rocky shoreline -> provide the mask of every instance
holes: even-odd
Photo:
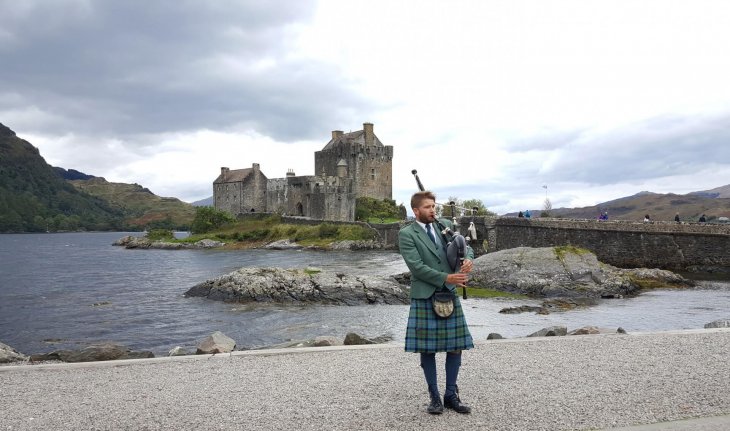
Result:
[[[130,249],[156,249],[171,250],[194,249],[204,249],[230,247],[238,248],[239,246],[210,239],[203,239],[193,243],[161,241],[156,240],[154,241],[147,238],[128,235],[121,238],[112,243],[113,246],[120,246]],[[377,250],[385,248],[380,242],[373,240],[352,240],[336,241],[324,247],[320,246],[304,246],[296,242],[289,239],[284,239],[261,245],[253,245],[249,248],[258,248],[272,250],[300,250],[304,249],[313,250],[349,250],[353,251],[364,250]]]
[[[0,341],[0,366],[23,365],[36,365],[52,363],[72,363],[132,359],[155,358],[154,353],[147,351],[134,351],[127,347],[112,343],[93,344],[80,350],[62,350],[41,354],[26,355],[5,344]],[[356,345],[379,344],[392,342],[392,337],[387,335],[370,338],[354,333],[349,333],[341,340],[332,336],[320,336],[305,340],[294,340],[253,349],[240,349],[244,350],[256,350],[309,347],[322,347]],[[169,350],[167,356],[177,356],[230,353],[236,350],[237,342],[220,331],[216,331],[198,342],[194,351],[188,351],[180,346],[176,346]],[[550,326],[519,338],[526,338],[560,336],[572,336],[602,334],[610,334],[627,335],[626,331],[620,327],[616,330],[591,326],[586,326],[569,331],[566,326]],[[723,328],[730,328],[730,318],[710,322],[704,325],[704,329]],[[497,333],[490,333],[486,340],[506,339]]]
[[[138,237],[129,235],[131,236],[125,236],[111,244],[114,246],[122,246],[128,249],[165,249],[169,250],[186,249],[202,249],[217,248],[225,246],[225,243],[208,239],[203,239],[194,243],[176,243],[161,241],[153,241],[145,237]]]
[[[519,248],[487,254],[474,260],[474,267],[469,285],[476,288],[485,288],[523,294],[533,298],[544,298],[543,306],[519,306],[501,310],[501,313],[535,312],[544,314],[556,309],[565,310],[576,306],[591,305],[599,298],[618,298],[637,294],[643,289],[661,287],[691,287],[693,282],[671,272],[657,269],[620,269],[599,262],[593,254],[585,250],[570,248],[551,247],[542,249]],[[185,292],[185,296],[240,303],[321,304],[344,305],[380,304],[408,304],[410,273],[387,277],[352,275],[313,268],[295,269],[246,267],[196,285]],[[76,351],[60,350],[42,354],[26,355],[0,342],[0,364],[52,362],[77,362],[154,357],[152,352],[133,350],[127,347],[111,343],[95,344]],[[343,342],[327,335],[307,340],[293,340],[263,348],[307,347],[390,342],[388,335],[369,338],[349,333]],[[216,332],[198,344],[195,352],[189,352],[178,345],[167,353],[172,356],[194,354],[224,353],[235,350],[236,342],[223,334]],[[589,326],[569,331],[564,327],[550,327],[526,336],[550,336],[626,332],[619,328],[615,330]],[[145,248],[168,247],[134,237],[126,237],[114,244],[130,248]],[[218,247],[222,244],[203,240],[193,244],[189,248]],[[730,318],[708,323],[705,327],[730,327]],[[281,242],[270,247],[296,247],[295,244]],[[498,334],[490,334],[489,338],[503,338]]]

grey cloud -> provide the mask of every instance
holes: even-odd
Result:
[[[558,155],[555,162],[540,170],[540,179],[549,182],[579,182],[589,184],[609,184],[618,181],[638,181],[658,177],[691,174],[707,167],[708,163],[727,163],[730,159],[730,146],[725,144],[730,138],[730,113],[716,116],[668,116],[658,117],[617,129],[607,134],[596,134],[586,130],[562,148],[553,149]],[[527,166],[519,175],[528,175],[530,169],[537,173],[538,166]],[[538,143],[532,148],[539,148]]]
[[[103,133],[114,136],[124,136],[206,128],[224,129],[247,126],[281,141],[320,137],[324,131],[365,120],[355,117],[355,111],[371,108],[371,103],[354,94],[335,68],[308,60],[289,57],[291,27],[310,18],[314,5],[309,1],[286,2],[172,2],[100,2],[30,3],[24,6],[25,13],[5,14],[0,23],[15,38],[9,43],[7,37],[0,39],[0,95],[19,94],[26,106],[4,103],[9,97],[0,97],[0,112],[33,106],[63,116],[66,130],[55,124],[34,126],[37,133],[57,133],[72,130],[82,134]],[[271,67],[258,69],[252,66],[263,60],[270,60]],[[239,70],[228,69],[223,58],[240,66]],[[2,3],[0,11],[14,10],[14,4]],[[66,14],[59,5],[76,5]]]

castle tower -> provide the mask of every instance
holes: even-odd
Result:
[[[323,172],[326,176],[340,176],[344,175],[354,180],[354,191],[356,197],[368,196],[377,199],[392,199],[392,169],[393,147],[383,145],[374,133],[373,123],[363,123],[363,130],[347,133],[338,130],[332,131],[332,138],[321,151],[315,152],[315,173]],[[346,166],[346,170],[342,168]]]

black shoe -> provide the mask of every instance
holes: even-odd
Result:
[[[471,412],[471,408],[466,405],[461,403],[458,393],[458,387],[456,391],[453,395],[447,397],[449,398],[444,397],[444,407],[451,409],[459,413],[468,414]]]
[[[438,393],[430,393],[430,397],[431,401],[426,411],[430,414],[443,414],[444,406]]]

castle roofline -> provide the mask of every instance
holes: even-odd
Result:
[[[363,130],[346,133],[338,130],[332,131],[332,138],[325,146],[322,151],[330,150],[340,145],[356,143],[357,144],[380,147],[384,146],[374,134],[373,129],[373,124],[369,123],[363,123]]]
[[[214,184],[237,182],[241,182],[245,180],[251,173],[256,172],[260,172],[260,168],[258,163],[253,163],[251,168],[246,168],[242,169],[232,170],[226,167],[221,167],[221,173],[214,182]]]

